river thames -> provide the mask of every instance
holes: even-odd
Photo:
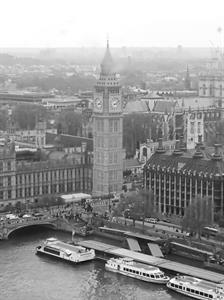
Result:
[[[18,232],[9,238],[9,240],[0,242],[0,300],[76,300],[74,299],[84,300],[88,299],[95,300],[118,300],[116,299],[144,300],[148,299],[153,300],[169,300],[174,299],[179,300],[190,299],[175,293],[168,290],[165,286],[147,283],[120,275],[105,271],[103,262],[96,261],[78,265],[71,265],[62,261],[56,260],[54,258],[35,255],[35,247],[49,237],[53,236],[63,240],[67,240],[71,239],[71,235],[64,233],[40,229]]]

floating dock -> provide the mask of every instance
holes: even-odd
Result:
[[[203,269],[191,266],[161,258],[137,252],[111,245],[96,241],[92,240],[86,240],[84,241],[80,241],[78,244],[84,247],[94,249],[99,256],[100,257],[104,256],[123,257],[129,257],[136,261],[158,267],[164,270],[168,271],[182,274],[187,275],[216,283],[224,283],[224,274],[221,274]]]

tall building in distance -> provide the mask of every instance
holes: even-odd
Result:
[[[123,108],[121,94],[121,89],[119,79],[119,75],[115,72],[113,59],[112,58],[109,47],[109,43],[107,40],[107,47],[105,55],[101,64],[101,71],[100,76],[95,87],[94,105],[93,112],[93,137],[94,153],[93,176],[93,195],[100,196],[116,192],[118,193],[122,191],[123,171],[123,152],[122,148],[123,130],[123,121],[122,114]]]
[[[187,90],[191,90],[191,81],[189,72],[189,68],[187,64],[187,67],[185,79],[185,89]]]

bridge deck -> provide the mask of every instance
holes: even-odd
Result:
[[[107,244],[92,240],[79,241],[80,245],[85,247],[94,249],[101,252],[108,254],[112,256],[125,257],[129,257],[139,262],[159,267],[168,271],[174,272],[191,276],[210,281],[217,283],[224,283],[224,274],[221,274],[195,267],[172,261],[162,258],[160,258],[145,254],[136,252],[126,249]]]

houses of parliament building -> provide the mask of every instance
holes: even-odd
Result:
[[[14,142],[9,142],[0,148],[0,210],[3,210],[7,206],[15,205],[19,203],[24,203],[26,204],[38,202],[39,198],[49,195],[55,195],[65,193],[83,192],[90,193],[92,190],[92,160],[84,146],[80,153],[71,153],[69,154],[57,148],[50,152],[47,157],[38,161],[23,161],[17,160]]]

